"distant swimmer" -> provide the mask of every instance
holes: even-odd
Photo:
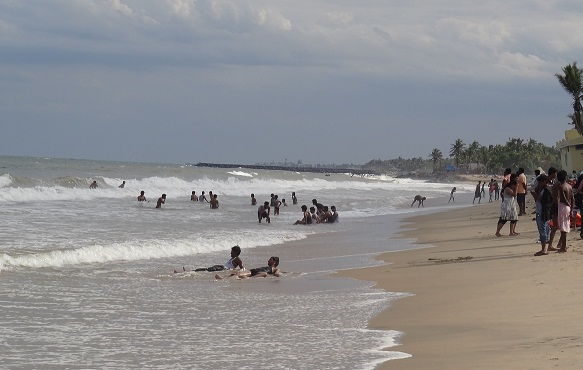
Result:
[[[161,208],[161,205],[164,204],[165,204],[166,196],[166,194],[162,194],[162,195],[157,201],[156,209],[157,207],[157,209]]]
[[[270,222],[270,209],[269,202],[265,201],[263,205],[259,206],[258,211],[258,222],[261,223],[263,218],[265,218],[269,224]]]
[[[209,191],[209,200],[207,201],[209,204],[209,208],[212,208],[212,201],[214,197],[213,192],[211,191]]]
[[[295,225],[305,225],[312,224],[313,221],[312,220],[310,213],[307,211],[308,209],[306,205],[302,205],[301,207],[302,213],[302,219],[297,220],[294,224]]]
[[[205,191],[202,191],[201,195],[198,197],[198,201],[201,202],[205,201],[208,202],[208,200],[207,200],[205,195]]]
[[[192,191],[190,200],[194,202],[198,202],[198,197],[196,195],[195,191]]]
[[[125,188],[125,185],[126,181],[123,181],[122,184],[119,185],[118,188]]]
[[[295,205],[297,204],[297,198],[295,192],[292,192],[292,204]]]
[[[266,277],[270,275],[276,277],[280,277],[282,273],[278,267],[279,263],[279,257],[271,256],[267,262],[267,266],[252,269],[248,270],[243,270],[238,272],[232,273],[226,277],[232,277],[234,276],[239,279],[243,279],[251,277]],[[215,279],[219,280],[224,279],[220,275],[216,274]]]
[[[217,209],[219,208],[219,204],[218,197],[215,193],[212,198],[210,202],[210,208],[213,209]]]
[[[256,205],[257,201],[254,194],[252,192],[251,197],[251,205],[254,206]]]
[[[233,270],[238,268],[242,270],[244,269],[242,261],[240,257],[241,252],[241,248],[237,245],[231,248],[230,257],[225,264],[221,265],[216,265],[204,268],[197,268],[193,271],[198,272],[213,272],[227,270]],[[183,265],[182,271],[186,272],[186,269]],[[180,271],[174,270],[174,273],[178,273]]]
[[[270,207],[275,207],[275,196],[272,192],[272,194],[270,194]]]
[[[453,187],[450,193],[450,197],[448,203],[453,202],[455,203],[455,193],[457,189],[455,188],[457,187]]]
[[[90,185],[89,188],[92,189],[97,189],[98,186],[97,181],[94,180]]]
[[[137,198],[138,202],[144,202],[146,201],[145,192],[143,191],[141,191],[139,196]]]
[[[418,209],[421,206],[425,207],[424,206],[424,202],[426,199],[426,197],[422,197],[421,195],[417,195],[414,197],[414,201],[412,202],[411,207],[417,202],[419,203],[418,205]]]
[[[282,199],[281,204],[283,207],[287,207],[286,200],[284,199]]]

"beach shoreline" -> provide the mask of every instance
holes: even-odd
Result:
[[[522,235],[513,238],[506,236],[499,239],[493,236],[499,209],[499,202],[406,217],[401,222],[401,231],[393,237],[411,239],[424,248],[384,253],[377,257],[386,264],[374,267],[338,272],[340,276],[376,282],[374,286],[391,292],[412,293],[409,297],[399,299],[369,322],[370,329],[395,330],[403,333],[400,339],[401,344],[389,349],[412,354],[410,358],[384,362],[380,369],[394,369],[543,368],[579,368],[583,360],[583,324],[579,321],[577,308],[583,304],[583,295],[577,294],[583,280],[577,269],[583,260],[581,245],[576,232],[572,232],[568,240],[570,250],[567,254],[538,257],[532,255],[541,248],[536,243],[538,236],[531,214],[521,217],[517,229]]]

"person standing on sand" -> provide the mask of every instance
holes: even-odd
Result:
[[[486,182],[484,181],[482,182],[481,191],[481,197],[484,197],[485,199],[485,186]]]
[[[516,231],[516,226],[518,219],[518,208],[516,200],[517,177],[516,174],[511,174],[510,181],[502,188],[502,192],[504,195],[501,207],[501,211],[495,235],[501,237],[500,231],[506,222],[510,220],[510,231],[509,236],[515,236],[519,235]]]
[[[494,179],[491,179],[488,186],[489,186],[489,203],[493,202],[493,200],[492,198],[494,193],[495,187],[494,185],[495,183]]]
[[[519,168],[517,175],[518,175],[517,180],[517,202],[519,206],[519,216],[526,215],[525,206],[525,199],[527,191],[527,179],[524,173],[524,168]]]
[[[497,180],[494,180],[494,191],[495,201],[499,200],[500,196],[500,188]]]
[[[551,209],[553,201],[550,189],[548,187],[548,178],[544,173],[537,178],[537,186],[530,191],[536,203],[536,221],[539,234],[539,240],[541,244],[541,250],[534,255],[536,256],[548,255],[548,245],[550,230],[548,221],[551,220]]]
[[[503,201],[504,197],[503,190],[510,180],[511,175],[512,171],[510,168],[506,168],[504,171],[503,175],[502,184],[501,183],[502,188],[500,192],[500,195]]]
[[[557,173],[557,178],[559,186],[557,193],[558,209],[557,224],[561,234],[559,241],[557,244],[558,252],[563,253],[567,251],[567,245],[566,243],[567,235],[570,231],[570,216],[574,201],[572,188],[567,181],[567,171],[562,170]]]
[[[450,193],[450,197],[448,201],[448,203],[452,202],[452,200],[455,204],[455,199],[454,195],[456,191],[456,187],[453,187]]]
[[[481,202],[481,182],[480,180],[476,186],[475,193],[473,201],[473,204],[475,204],[475,199],[479,199],[478,200],[479,205]]]
[[[166,196],[166,194],[162,194],[162,196],[158,199],[157,204],[155,208],[158,209],[160,209],[162,204],[165,204]]]
[[[556,248],[552,247],[554,239],[557,229],[558,222],[557,215],[558,210],[557,197],[557,190],[559,185],[556,179],[558,170],[551,166],[547,172],[548,181],[547,182],[553,201],[553,202],[550,208],[550,216],[552,221],[552,225],[550,229],[549,239],[548,244],[548,251],[556,251]]]

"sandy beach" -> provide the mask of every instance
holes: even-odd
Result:
[[[497,238],[493,236],[499,211],[499,202],[437,213],[420,215],[405,219],[400,237],[412,239],[425,248],[407,251],[386,253],[380,256],[386,265],[370,268],[341,272],[341,275],[375,281],[380,288],[394,292],[408,292],[414,295],[397,301],[370,322],[370,328],[397,330],[404,333],[400,345],[390,349],[413,354],[411,358],[386,362],[380,368],[387,369],[581,369],[583,365],[583,322],[580,317],[583,304],[582,244],[576,230],[568,236],[569,253],[537,257],[532,256],[540,248],[530,203],[527,210],[529,214],[520,218],[517,229],[521,236]],[[501,231],[508,235],[508,225]]]

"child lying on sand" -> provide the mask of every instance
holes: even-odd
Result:
[[[281,271],[277,268],[279,264],[279,257],[271,256],[267,262],[268,266],[256,268],[249,270],[241,270],[237,272],[234,272],[225,277],[226,278],[236,276],[237,279],[243,279],[251,277],[267,277],[268,275],[272,275],[277,277],[281,276]],[[225,278],[216,273],[215,279],[220,280]]]

